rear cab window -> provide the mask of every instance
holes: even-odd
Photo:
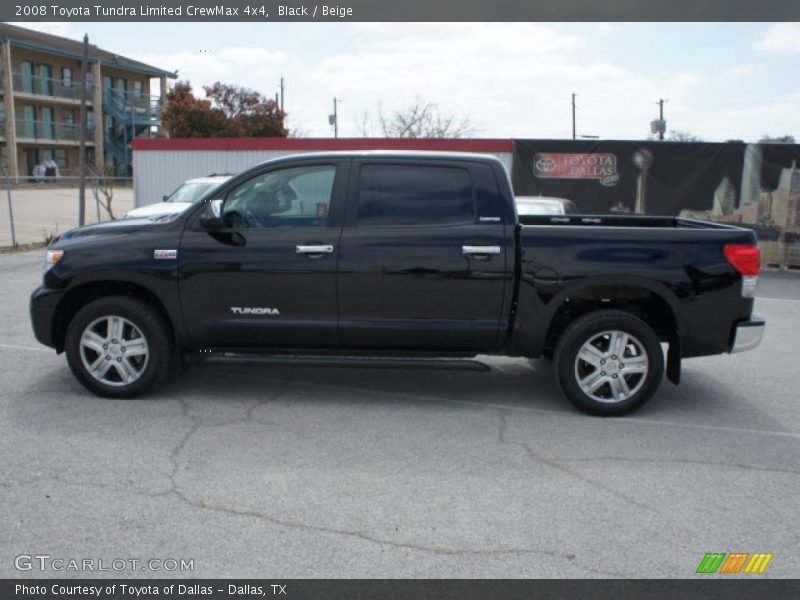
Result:
[[[357,215],[358,226],[444,225],[462,223],[473,223],[475,219],[475,191],[470,171],[464,167],[446,165],[392,164],[364,164],[360,168]]]

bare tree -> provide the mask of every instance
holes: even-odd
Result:
[[[668,141],[689,142],[698,142],[702,141],[702,138],[689,132],[680,130],[670,130],[668,137],[667,136]]]
[[[355,123],[355,126],[360,136],[365,138],[373,136],[373,127],[372,118],[369,112],[365,110],[360,117]]]
[[[100,210],[101,206],[111,220],[115,220],[116,218],[113,212],[114,181],[112,170],[108,167],[102,170],[90,169],[90,178],[92,191],[97,207],[97,214],[98,222],[100,219]]]
[[[414,102],[404,108],[388,113],[379,105],[377,111],[376,125],[368,111],[364,112],[356,124],[359,133],[364,137],[369,137],[376,129],[381,136],[392,138],[462,138],[469,137],[474,134],[474,128],[467,116],[442,111],[437,104],[416,99]]]
[[[780,136],[771,136],[765,133],[759,141],[761,143],[781,143],[794,144],[795,140],[794,136],[788,134]]]

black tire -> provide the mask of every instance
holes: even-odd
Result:
[[[82,385],[97,395],[110,398],[132,398],[140,395],[162,382],[170,371],[173,355],[173,343],[170,326],[154,307],[141,299],[125,296],[109,296],[94,301],[82,308],[70,322],[66,332],[65,349],[69,367]],[[127,324],[127,331],[138,337],[125,343],[122,337],[112,350],[125,352],[123,344],[128,343],[133,346],[143,338],[147,353],[144,358],[128,356],[128,360],[137,362],[138,371],[135,379],[126,384],[122,378],[121,371],[117,371],[112,362],[125,357],[110,359],[114,371],[107,369],[110,373],[105,379],[109,380],[116,374],[120,381],[108,384],[92,375],[84,363],[95,357],[102,363],[101,357],[81,345],[82,336],[89,326],[99,321],[98,327],[102,327],[102,318],[121,317]]]
[[[662,380],[664,371],[664,356],[658,337],[650,326],[632,314],[616,310],[603,310],[585,314],[570,324],[561,335],[554,353],[554,371],[559,388],[576,407],[589,414],[604,416],[613,416],[627,414],[641,407],[654,395]],[[621,355],[613,354],[612,341],[624,344]],[[587,382],[587,389],[599,384],[598,388],[588,392],[582,388],[580,381]],[[626,345],[624,337],[614,332],[630,336]],[[620,394],[618,399],[614,399],[616,390]],[[578,353],[586,349],[579,360]],[[640,373],[631,371],[645,369]],[[598,365],[589,364],[596,360]]]

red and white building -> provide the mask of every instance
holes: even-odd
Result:
[[[211,174],[236,173],[270,159],[293,154],[326,151],[404,150],[415,151],[467,152],[496,155],[511,173],[513,145],[512,139],[475,139],[331,138],[159,138],[154,139],[137,139],[133,141],[133,171],[134,205],[138,207],[158,201],[188,179],[206,176]]]

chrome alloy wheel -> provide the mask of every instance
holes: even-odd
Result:
[[[636,394],[646,381],[648,370],[648,358],[643,345],[637,338],[625,332],[613,330],[596,334],[583,344],[576,356],[574,368],[576,381],[583,392],[594,400],[605,403],[615,403],[624,401]]]
[[[84,368],[95,380],[106,385],[118,387],[131,384],[140,378],[148,365],[149,351],[147,341],[139,328],[130,321],[120,316],[110,315],[96,319],[85,328],[80,339],[80,357]]]

